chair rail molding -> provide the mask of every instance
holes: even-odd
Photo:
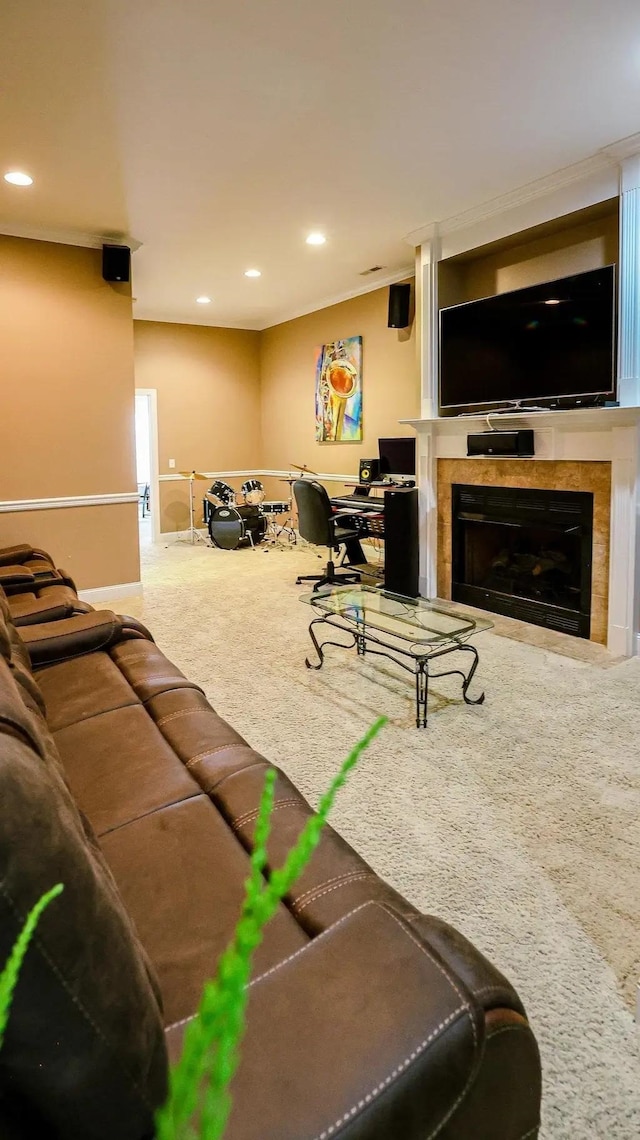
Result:
[[[252,469],[206,471],[201,472],[209,479],[232,478],[256,478],[260,477],[293,478],[302,477],[303,472],[294,472],[290,469]],[[353,481],[356,476],[353,472],[349,474],[313,472],[306,473],[322,481],[346,483]],[[177,481],[188,483],[190,479],[177,473],[159,475],[159,482]]]
[[[129,492],[76,496],[0,501],[0,513],[15,513],[27,511],[36,511],[112,505],[126,503],[138,503],[138,491]]]

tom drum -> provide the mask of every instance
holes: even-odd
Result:
[[[265,495],[264,489],[262,483],[256,479],[248,479],[241,485],[241,492],[244,496],[246,504],[257,507],[264,501]]]

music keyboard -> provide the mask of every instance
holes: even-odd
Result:
[[[378,512],[384,509],[384,497],[380,496],[363,496],[354,494],[331,498],[331,503],[333,507],[355,508],[358,509]]]

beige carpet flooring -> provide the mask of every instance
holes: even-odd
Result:
[[[482,658],[476,684],[487,690],[484,706],[465,707],[456,678],[433,683],[428,730],[415,729],[411,678],[383,660],[364,662],[351,651],[331,650],[320,673],[305,669],[311,610],[299,601],[296,573],[318,571],[320,564],[313,549],[224,551],[178,545],[143,548],[144,600],[121,606],[146,620],[160,646],[207,694],[214,706],[260,751],[283,768],[314,803],[345,753],[378,713],[387,714],[391,723],[363,758],[336,806],[333,823],[376,869],[421,908],[453,923],[506,973],[523,997],[541,1048],[544,1074],[543,1136],[548,1140],[632,1140],[640,1135],[639,1034],[632,1017],[636,978],[640,978],[640,660],[613,662],[600,650],[587,661],[486,632],[475,639]]]

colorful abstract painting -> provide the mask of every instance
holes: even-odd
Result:
[[[315,394],[316,440],[326,442],[341,442],[361,441],[363,437],[362,404],[362,336],[354,336],[323,345],[316,349],[316,383]]]

